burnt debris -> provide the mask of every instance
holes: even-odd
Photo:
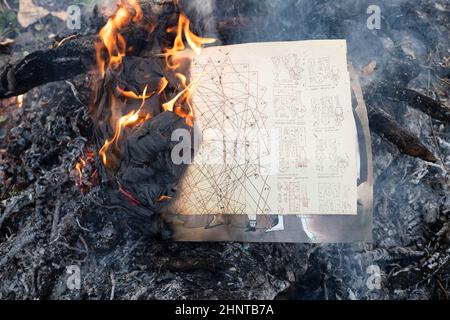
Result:
[[[165,160],[172,144],[167,139],[173,129],[186,125],[176,114],[165,112],[157,113],[129,136],[113,154],[117,162],[113,176],[102,170],[101,159],[95,155],[95,166],[88,165],[81,171],[81,189],[79,173],[74,170],[76,163],[85,158],[88,150],[98,150],[103,138],[111,136],[111,128],[93,122],[96,116],[87,109],[92,101],[91,92],[94,82],[95,45],[100,23],[43,51],[34,52],[24,58],[4,64],[0,69],[0,279],[0,299],[83,298],[87,299],[238,298],[403,299],[448,299],[450,277],[450,213],[448,169],[450,165],[450,133],[448,125],[449,64],[448,1],[391,1],[380,4],[382,11],[381,30],[368,30],[366,26],[368,1],[243,1],[212,1],[208,7],[204,1],[181,1],[182,8],[191,19],[193,28],[200,34],[214,31],[223,44],[257,41],[296,40],[315,38],[346,38],[349,42],[349,56],[355,68],[360,71],[365,98],[370,108],[375,176],[374,242],[370,244],[345,244],[323,245],[301,244],[175,243],[147,238],[148,233],[163,233],[162,238],[170,236],[157,214],[161,196],[172,196],[178,179],[185,169]],[[167,1],[150,3],[143,16],[156,23],[157,31],[150,37],[148,32],[123,32],[129,43],[135,43],[120,72],[108,79],[139,95],[144,89],[128,72],[142,58],[150,62],[153,53],[173,42],[166,37],[165,29],[176,22],[178,9]],[[67,268],[71,266],[80,267],[82,283],[80,290],[67,289]],[[381,271],[381,287],[373,288],[366,284],[374,265]],[[27,92],[21,109],[13,96]],[[149,99],[145,103],[149,110],[162,102]],[[91,178],[96,170],[101,182]],[[164,76],[163,70],[156,70],[155,75]]]

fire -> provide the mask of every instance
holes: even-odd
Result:
[[[145,96],[145,97],[141,95],[138,95],[132,91],[126,91],[122,89],[119,87],[117,87],[117,90],[119,94],[127,98],[131,99],[140,100],[144,98],[147,99],[151,96],[149,95]]]
[[[168,84],[168,80],[164,77],[162,77],[159,84],[158,89],[149,94],[144,97],[143,95],[138,95],[132,91],[126,91],[124,90],[119,87],[116,88],[117,92],[122,96],[131,99],[138,100],[147,99],[151,97],[154,93],[160,94],[164,91]]]
[[[80,186],[83,186],[84,185],[83,180],[83,169],[87,166],[88,162],[92,165],[94,164],[94,152],[88,150],[86,154],[85,160],[83,157],[80,157],[78,162],[76,163],[75,167],[76,173],[77,171],[79,181],[78,182]]]
[[[187,17],[182,14],[180,16],[180,21],[184,22],[184,33],[187,41],[190,47],[195,53],[199,55],[201,53],[202,45],[214,43],[217,40],[213,38],[203,38],[196,35],[190,31],[190,21]]]
[[[22,108],[24,99],[24,95],[23,94],[18,96],[17,97],[17,104],[19,108]]]
[[[105,26],[100,31],[99,35],[100,41],[96,46],[96,54],[97,64],[102,77],[104,77],[105,73],[107,67],[111,67],[114,69],[121,65],[123,57],[126,55],[126,43],[125,39],[120,32],[121,29],[130,23],[130,20],[136,23],[141,22],[143,15],[142,10],[137,1],[138,0],[121,0],[117,10],[113,16],[109,18]],[[108,57],[107,62],[103,56],[103,52],[104,48],[108,52]],[[130,6],[135,12],[129,12]]]
[[[215,42],[214,38],[203,38],[196,35],[190,30],[190,21],[184,14],[180,13],[177,25],[166,30],[170,33],[176,33],[173,46],[164,50],[165,65],[169,72],[173,72],[179,82],[180,91],[172,98],[161,106],[164,111],[174,112],[185,119],[188,125],[193,126],[194,112],[190,101],[194,85],[188,82],[186,76],[176,70],[181,66],[181,62],[177,60],[177,54],[186,49],[185,41],[195,54],[200,54],[203,45]],[[142,23],[143,19],[143,12],[137,0],[121,0],[114,15],[109,18],[106,24],[99,33],[100,40],[96,48],[96,54],[97,62],[100,73],[103,79],[108,68],[117,69],[122,63],[127,51],[127,45],[125,39],[121,33],[122,29],[131,23]],[[148,113],[145,117],[140,114],[145,101],[155,94],[161,95],[169,85],[167,77],[162,77],[157,88],[152,88],[148,91],[146,86],[142,95],[117,87],[116,92],[122,97],[133,100],[143,100],[139,109],[131,111],[124,115],[117,107],[115,97],[111,95],[111,125],[114,129],[113,136],[105,141],[98,153],[106,167],[110,165],[107,154],[113,145],[117,151],[120,147],[120,140],[125,127],[138,126],[151,117]],[[149,25],[150,32],[155,31],[155,25]]]
[[[176,32],[176,34],[173,47],[165,50],[165,59],[166,67],[171,70],[175,70],[180,67],[180,63],[177,59],[176,55],[185,49],[186,47],[183,41],[183,35],[190,48],[197,54],[201,54],[202,45],[214,43],[217,39],[209,38],[203,38],[196,35],[190,30],[190,20],[182,13],[180,13],[177,26],[167,29],[167,32]],[[187,84],[186,76],[180,73],[176,73],[175,75],[180,82],[182,87],[182,89],[177,95],[167,102],[162,105],[163,110],[177,113],[180,116],[185,118],[188,125],[193,127],[194,112],[190,101],[194,85],[191,84]],[[182,108],[183,103],[187,106],[187,111]]]
[[[161,94],[165,89],[167,86],[169,82],[168,81],[164,76],[163,78],[161,78],[159,86],[157,93],[157,94]]]
[[[135,11],[135,15],[133,18],[133,22],[135,23],[139,23],[143,18],[143,13],[141,8],[137,0],[129,0],[130,5],[132,6]]]
[[[75,168],[78,173],[79,177],[79,184],[81,185],[83,184],[83,180],[82,171],[85,166],[86,166],[86,162],[83,158],[79,158],[79,162],[76,164]]]
[[[187,85],[187,80],[185,76],[177,72],[176,76],[180,81],[183,88],[177,95],[168,102],[163,104],[162,106],[165,111],[175,112],[180,116],[186,118],[186,122],[189,126],[193,126],[193,109],[190,102],[190,98],[192,93],[192,89],[194,85],[193,83]],[[188,110],[187,112],[180,106],[183,102],[187,105]],[[180,99],[181,103],[176,104]]]
[[[142,95],[138,96],[133,93],[137,98],[143,99],[139,109],[130,111],[129,113],[119,118],[116,123],[114,135],[111,140],[106,139],[104,144],[100,150],[99,153],[102,159],[103,164],[106,165],[108,164],[107,159],[107,151],[113,143],[118,149],[119,145],[118,146],[121,134],[124,128],[130,125],[143,123],[144,121],[148,119],[149,115],[145,117],[141,117],[140,113],[145,103],[146,99],[152,96],[147,94],[147,85],[143,91]]]
[[[202,45],[214,43],[217,39],[209,38],[202,38],[196,35],[190,31],[190,20],[182,13],[180,13],[178,23],[176,27],[168,28],[167,31],[168,33],[176,32],[176,36],[175,38],[173,47],[165,50],[166,65],[169,69],[173,70],[177,69],[180,65],[176,60],[176,54],[182,51],[186,48],[183,41],[183,34],[190,48],[197,54],[201,54]]]

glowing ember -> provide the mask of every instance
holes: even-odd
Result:
[[[120,185],[119,190],[132,205],[136,206],[140,205],[140,203],[130,192],[126,190],[121,186]]]
[[[158,200],[158,202],[162,202],[171,200],[172,198],[172,197],[164,195],[162,195]]]

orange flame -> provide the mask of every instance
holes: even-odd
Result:
[[[126,91],[118,87],[116,89],[119,94],[127,98],[137,100],[142,100],[143,98],[147,99],[151,97],[154,93],[160,94],[164,91],[168,84],[168,80],[164,77],[162,77],[159,84],[157,89],[153,92],[145,96],[145,97],[141,95],[138,95],[132,91]]]
[[[140,100],[144,98],[144,96],[140,95],[138,95],[132,91],[126,91],[122,89],[119,87],[117,87],[117,92],[118,90],[119,94],[127,98],[131,99]],[[146,97],[145,95],[145,99],[147,99],[152,95],[147,95]]]
[[[23,104],[24,96],[23,94],[18,96],[17,97],[17,104],[19,108],[22,108]]]
[[[130,20],[136,23],[142,20],[143,15],[142,10],[137,1],[138,0],[121,0],[117,10],[113,16],[109,18],[105,26],[100,31],[99,35],[101,42],[97,43],[96,48],[96,54],[97,64],[102,77],[104,77],[107,65],[116,68],[122,63],[123,58],[126,54],[126,43],[125,39],[120,32],[122,28],[129,24]],[[102,54],[104,47],[108,54],[108,61],[105,60]],[[129,11],[129,6],[134,9],[134,13]]]
[[[86,166],[86,161],[82,158],[80,158],[78,163],[76,164],[75,168],[78,173],[79,177],[79,184],[82,185],[83,183],[82,169]]]
[[[88,150],[86,154],[86,160],[81,157],[80,156],[79,161],[75,166],[75,170],[77,171],[79,178],[79,185],[82,186],[83,184],[83,170],[86,166],[88,160],[92,165],[94,162],[94,154],[92,151]]]
[[[132,7],[135,11],[135,16],[133,17],[133,21],[134,23],[138,23],[142,21],[143,17],[143,13],[141,8],[137,0],[129,0],[129,2]]]
[[[144,118],[140,117],[140,113],[145,103],[146,99],[148,99],[151,95],[147,95],[147,85],[143,91],[142,95],[137,97],[143,100],[139,109],[130,111],[129,113],[119,118],[115,126],[114,137],[110,140],[106,139],[104,144],[100,150],[99,153],[102,159],[103,164],[106,165],[108,164],[107,159],[107,152],[110,146],[114,143],[117,148],[119,147],[119,142],[121,134],[124,128],[130,125],[134,124],[141,123],[148,119],[149,115]]]
[[[172,197],[164,195],[162,195],[162,197],[161,195],[157,201],[158,202],[168,201],[172,199]]]
[[[183,35],[190,48],[197,54],[201,54],[202,45],[214,43],[217,39],[209,38],[203,38],[196,35],[190,30],[190,20],[182,13],[180,13],[178,23],[176,27],[168,28],[166,32],[176,32],[176,35],[173,47],[165,50],[165,60],[167,68],[171,70],[175,70],[180,67],[180,63],[175,56],[186,48],[183,41]],[[162,106],[165,111],[169,111],[177,113],[180,116],[185,118],[188,125],[193,127],[194,112],[190,101],[194,85],[191,84],[187,84],[186,76],[180,73],[176,73],[176,76],[181,83],[183,88],[178,94],[169,101],[163,104]],[[185,111],[181,106],[186,103],[188,111]]]
[[[115,69],[120,66],[127,51],[125,40],[120,31],[130,23],[140,23],[143,19],[143,12],[137,0],[121,0],[115,13],[101,30],[99,34],[100,40],[96,47],[96,55],[98,67],[103,78],[108,68]],[[102,161],[105,166],[109,165],[107,153],[113,144],[117,150],[124,129],[128,126],[136,126],[141,124],[151,116],[149,114],[144,117],[140,114],[146,100],[155,94],[162,94],[169,85],[167,78],[162,77],[158,86],[151,93],[147,94],[147,87],[145,87],[143,94],[139,95],[134,92],[117,87],[118,94],[128,99],[143,100],[139,110],[133,110],[124,115],[120,109],[116,109],[114,96],[111,97],[111,124],[114,129],[114,134],[110,139],[106,139],[99,152]],[[175,56],[186,48],[184,41],[196,54],[200,54],[203,45],[215,42],[214,38],[202,38],[194,34],[190,29],[190,21],[184,14],[180,13],[177,26],[167,29],[167,32],[176,32],[173,47],[164,50],[166,66],[169,70],[176,70],[182,63]],[[190,101],[194,85],[188,82],[185,75],[176,72],[176,77],[181,84],[179,92],[167,102],[162,105],[163,110],[173,112],[186,119],[186,123],[192,127],[194,114]],[[149,29],[153,32],[155,26],[151,24]],[[107,57],[103,56],[106,51]]]
[[[201,54],[202,45],[214,43],[217,40],[213,38],[202,38],[196,35],[190,31],[190,20],[182,13],[180,13],[178,23],[176,27],[168,28],[166,32],[176,32],[176,36],[175,38],[173,47],[165,50],[166,66],[172,70],[177,69],[180,65],[176,60],[175,55],[179,52],[183,51],[185,47],[183,40],[183,33],[187,42],[192,50],[197,54]]]
[[[179,19],[184,21],[184,32],[186,40],[188,43],[190,47],[196,54],[200,54],[201,53],[202,45],[214,43],[217,40],[213,38],[203,38],[196,35],[190,31],[190,20],[182,14],[181,14]]]
[[[165,89],[167,86],[169,82],[168,81],[164,76],[163,78],[161,78],[159,86],[157,93],[157,94],[161,94]]]
[[[193,83],[187,85],[187,80],[185,76],[180,73],[177,73],[176,76],[180,81],[183,88],[183,90],[179,92],[176,96],[166,103],[165,102],[162,106],[165,111],[175,112],[178,115],[185,118],[186,122],[189,126],[193,126],[193,119],[194,115],[193,113],[193,109],[191,105],[190,100],[192,92],[192,89],[194,85]],[[187,112],[180,106],[184,103],[187,105],[188,110]]]

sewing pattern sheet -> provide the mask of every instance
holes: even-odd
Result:
[[[357,136],[352,110],[350,80],[347,68],[347,52],[345,39],[310,41],[260,43],[206,48],[200,55],[191,55],[191,77],[193,84],[193,103],[197,129],[200,139],[199,148],[180,185],[178,198],[173,207],[174,213],[183,215],[236,214],[256,215],[261,214],[294,215],[357,215]]]

